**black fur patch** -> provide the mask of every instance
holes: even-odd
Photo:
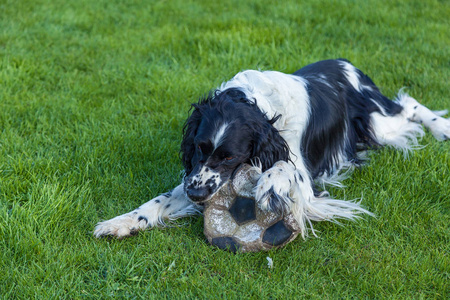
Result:
[[[148,221],[147,217],[143,216],[139,216],[138,218],[138,222],[142,221],[143,219],[148,225]]]
[[[304,182],[303,177],[297,172],[294,177],[294,178],[296,182],[297,183],[298,183],[297,178],[298,176],[298,180],[301,180],[299,181]]]
[[[263,196],[263,198],[269,198],[268,203],[269,210],[277,214],[283,214],[287,212],[288,210],[288,205],[285,200],[285,199],[289,199],[292,203],[293,201],[291,198],[287,197],[282,197],[275,192],[273,187],[271,187]]]
[[[163,196],[167,198],[173,197],[172,196],[172,191],[169,191],[161,195]]]

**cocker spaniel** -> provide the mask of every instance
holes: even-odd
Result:
[[[450,120],[441,117],[448,111],[432,111],[401,91],[393,101],[384,96],[370,78],[344,59],[318,61],[291,74],[271,71],[244,70],[192,106],[193,110],[184,127],[181,154],[185,172],[183,182],[170,192],[158,196],[133,211],[97,224],[94,233],[96,237],[108,235],[123,237],[144,229],[165,223],[164,221],[199,213],[202,208],[201,203],[209,199],[233,173],[240,164],[248,163],[259,169],[261,175],[254,190],[255,199],[262,209],[280,213],[292,212],[302,229],[303,237],[312,227],[311,221],[353,219],[362,213],[370,213],[355,202],[332,199],[323,188],[326,184],[340,185],[340,176],[345,170],[361,164],[364,150],[385,146],[390,146],[407,152],[417,146],[417,139],[424,134],[422,123],[439,140],[450,139]]]

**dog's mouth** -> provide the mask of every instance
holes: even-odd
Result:
[[[203,204],[207,202],[219,191],[222,186],[222,184],[221,184],[213,189],[207,188],[209,187],[201,188],[197,188],[190,186],[185,187],[185,191],[187,196],[189,199],[197,204]]]
[[[206,180],[206,184],[201,185],[202,181],[199,181],[195,179],[197,175],[190,176],[186,178],[185,185],[185,192],[188,198],[194,203],[203,205],[212,199],[217,193],[220,190],[229,182],[233,180],[237,172],[241,169],[243,165],[241,164],[228,174],[224,176],[223,175],[217,175],[219,180],[217,180],[212,184],[208,184],[208,180]]]

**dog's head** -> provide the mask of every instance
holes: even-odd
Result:
[[[287,144],[276,129],[272,125],[280,116],[269,119],[259,109],[256,104],[248,100],[243,92],[238,89],[228,89],[221,92],[210,93],[206,98],[200,100],[198,104],[193,104],[193,110],[184,127],[181,148],[182,161],[185,169],[184,187],[187,195],[192,201],[203,202],[207,200],[229,179],[240,164],[258,161],[264,170],[271,167],[276,161],[289,159],[289,150]]]

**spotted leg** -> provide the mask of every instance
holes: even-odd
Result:
[[[184,193],[183,184],[181,184],[172,191],[161,195],[149,201],[133,211],[116,217],[106,221],[100,222],[96,225],[94,232],[94,237],[100,237],[109,235],[114,236],[119,238],[129,236],[135,232],[141,230],[145,230],[146,228],[153,227],[159,224],[164,224],[164,220],[171,220],[199,213],[201,208],[190,201]]]
[[[447,112],[446,110],[438,111],[432,111],[423,105],[413,98],[405,94],[399,95],[399,100],[400,104],[404,107],[406,116],[409,120],[414,122],[421,123],[430,131],[437,140],[450,140],[450,119],[442,118]]]
[[[289,212],[294,201],[291,196],[291,187],[293,183],[304,179],[296,172],[294,167],[282,161],[274,163],[274,166],[262,174],[255,189],[255,196],[260,206],[264,210],[271,211],[280,214]]]

